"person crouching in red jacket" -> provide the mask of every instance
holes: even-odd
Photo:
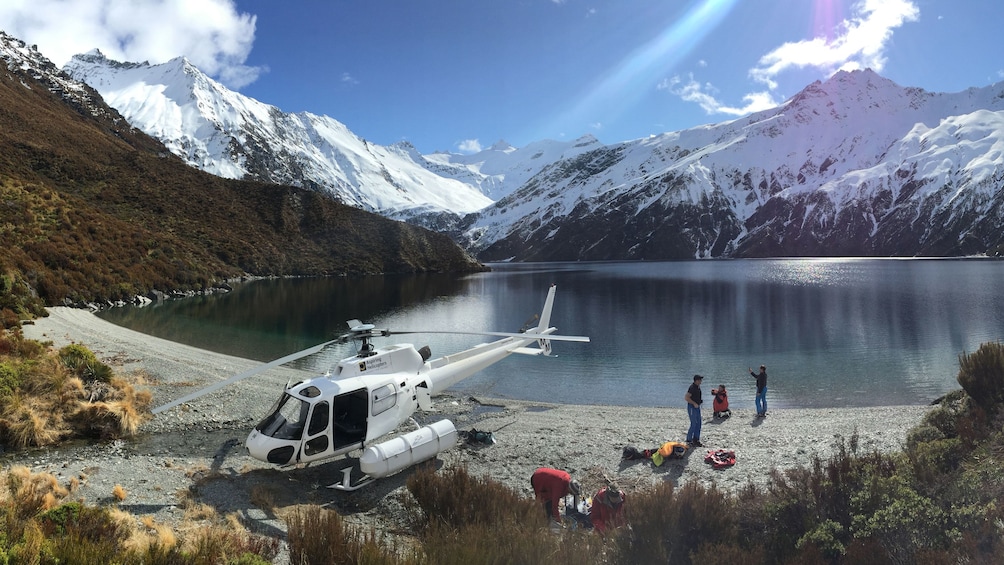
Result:
[[[551,468],[538,468],[532,475],[530,482],[535,494],[536,499],[541,503],[549,520],[561,522],[559,504],[560,500],[569,494],[573,495],[573,507],[577,510],[579,498],[581,490],[578,482],[572,479],[567,472]]]

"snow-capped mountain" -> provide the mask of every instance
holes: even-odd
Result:
[[[349,204],[451,233],[483,260],[586,260],[766,256],[896,256],[980,254],[1002,245],[1004,165],[1004,84],[947,94],[901,87],[871,71],[842,72],[811,85],[779,107],[736,120],[605,146],[590,135],[571,142],[540,141],[518,149],[502,141],[472,156],[443,153],[422,155],[407,142],[381,147],[361,139],[331,117],[288,113],[223,88],[182,58],[160,65],[114,63],[93,52],[75,58],[64,69],[100,92],[121,114],[195,166],[226,176],[245,177],[323,189]]]
[[[81,112],[105,119],[114,127],[124,128],[131,131],[136,131],[125,119],[103,101],[101,95],[88,85],[67,76],[33,46],[29,46],[23,41],[0,31],[0,57],[10,69],[17,69],[29,73],[32,78],[45,85],[47,89]]]
[[[899,86],[868,70],[838,73],[825,82],[813,83],[780,107],[733,121],[598,148],[551,164],[519,189],[473,218],[465,233],[481,260],[583,260],[774,256],[947,256],[982,254],[1004,242],[1004,83],[953,94],[937,94]]]
[[[417,152],[408,142],[382,147],[360,138],[335,119],[306,112],[292,114],[227,89],[181,57],[160,65],[112,62],[96,50],[73,58],[62,70],[94,88],[131,123],[164,143],[170,150],[198,168],[226,178],[244,178],[325,190],[349,205],[397,218],[408,218],[419,214],[440,213],[467,214],[489,205],[493,201],[470,184],[435,174],[416,162]]]
[[[545,167],[558,160],[574,158],[587,151],[601,147],[600,141],[591,135],[585,135],[571,142],[563,142],[548,140],[534,142],[522,148],[516,148],[501,140],[490,147],[477,153],[468,155],[440,152],[422,156],[426,168],[443,176],[456,179],[478,187],[483,193],[495,200],[501,199],[519,188]]]

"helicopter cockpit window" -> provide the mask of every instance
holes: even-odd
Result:
[[[278,439],[296,440],[301,438],[302,433],[310,404],[284,393],[275,410],[258,424],[255,429],[265,435]]]
[[[308,436],[313,436],[324,431],[328,426],[330,413],[329,404],[326,402],[320,402],[315,406],[308,429]]]
[[[377,415],[395,406],[397,398],[393,384],[388,384],[374,390],[372,396],[372,414]]]
[[[313,398],[319,396],[321,393],[319,389],[315,386],[308,386],[299,392],[300,395],[309,398]]]

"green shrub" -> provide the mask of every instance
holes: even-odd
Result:
[[[86,506],[79,502],[71,502],[56,507],[41,514],[37,519],[42,532],[48,537],[60,537],[71,536],[78,539],[99,542],[110,541],[114,543],[123,540],[127,532],[123,531],[119,523],[114,520],[108,510],[100,507]]]
[[[955,471],[965,456],[965,449],[962,441],[958,438],[947,438],[921,442],[916,442],[909,444],[907,455],[917,479],[924,483],[933,485]]]
[[[976,403],[991,413],[995,413],[1004,399],[1004,345],[1000,341],[984,343],[974,353],[968,354],[964,353],[959,356],[960,369],[957,379],[961,386]]]
[[[842,555],[845,551],[845,546],[842,540],[846,538],[846,530],[841,524],[832,520],[826,520],[816,525],[814,529],[808,532],[799,539],[796,544],[797,548],[801,549],[811,544],[817,549],[826,557],[830,559],[835,559]]]
[[[854,512],[851,528],[855,539],[875,539],[894,562],[912,562],[914,554],[918,549],[940,549],[948,546],[951,540],[960,536],[959,532],[951,528],[946,513],[931,499],[922,495],[912,488],[900,476],[886,478],[873,478],[870,484],[852,497]]]
[[[59,349],[59,355],[60,359],[70,372],[85,381],[97,381],[109,384],[113,375],[112,369],[97,359],[93,352],[83,345],[71,344]]]
[[[14,364],[4,361],[0,363],[0,403],[7,397],[12,395],[20,389],[21,381],[21,374],[18,368]]]
[[[928,412],[923,419],[921,425],[936,428],[942,435],[942,437],[956,437],[958,433],[959,406],[955,404],[949,405],[942,404],[942,405]]]

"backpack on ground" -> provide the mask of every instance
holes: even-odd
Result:
[[[661,466],[666,459],[672,459],[684,457],[688,448],[687,443],[671,441],[665,443],[656,450],[651,456],[653,463],[657,466]]]
[[[472,444],[482,444],[491,445],[496,443],[495,439],[491,431],[484,431],[473,428],[469,431],[460,433],[466,436],[467,443]]]
[[[736,461],[735,451],[719,449],[717,450],[708,451],[704,461],[711,464],[714,469],[722,469],[730,467],[734,465]]]

